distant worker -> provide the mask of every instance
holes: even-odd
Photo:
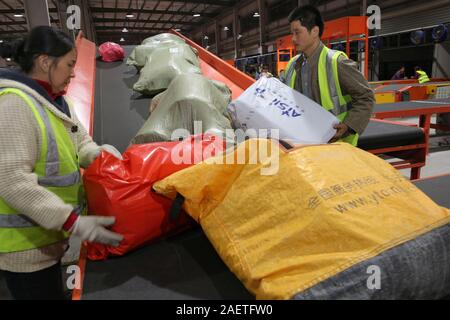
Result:
[[[7,62],[5,58],[4,60],[4,58],[0,56],[0,68],[6,68],[8,67],[8,63]]]
[[[421,67],[417,66],[413,69],[415,70],[415,74],[414,78],[417,79],[420,84],[428,82],[430,82],[430,80],[428,76],[424,70]]]
[[[258,80],[262,77],[273,77],[273,76],[269,71],[269,70],[268,66],[264,65],[261,69],[261,71],[258,76],[256,80]]]
[[[80,167],[87,168],[103,150],[121,159],[120,152],[110,145],[97,146],[77,118],[72,105],[65,96],[65,90],[74,75],[77,53],[74,42],[67,34],[47,26],[40,26],[31,30],[29,34],[18,43],[13,59],[21,67],[20,71],[6,69],[0,70],[0,253],[0,271],[13,298],[21,300],[56,300],[65,300],[61,266],[61,260],[68,246],[68,238],[72,234],[83,240],[118,246],[123,237],[106,229],[115,222],[114,217],[84,216],[86,206]]]
[[[401,80],[406,79],[405,74],[405,67],[403,66],[392,76],[391,80]]]
[[[282,68],[279,72],[278,77],[280,81],[285,82],[285,70],[283,69]]]
[[[356,146],[359,136],[367,127],[375,102],[374,94],[367,81],[357,67],[356,63],[348,58],[345,53],[329,49],[320,41],[324,30],[324,24],[321,14],[315,7],[307,5],[296,9],[289,15],[289,20],[294,43],[300,53],[289,61],[286,72],[285,83],[320,104],[327,110],[334,114],[341,122],[334,127],[337,131],[335,135],[329,142],[344,141]]]

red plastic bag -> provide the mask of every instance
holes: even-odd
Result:
[[[118,44],[111,42],[106,42],[99,46],[99,52],[103,61],[108,62],[122,61],[125,57],[125,53],[123,48]]]
[[[144,244],[150,240],[166,235],[170,232],[177,232],[195,224],[183,211],[175,221],[169,218],[169,212],[172,205],[171,200],[155,193],[151,190],[154,183],[174,173],[197,163],[224,150],[224,141],[215,136],[206,134],[205,135],[193,136],[180,142],[166,142],[136,145],[132,145],[123,155],[124,160],[120,160],[105,152],[100,155],[84,173],[84,183],[88,202],[89,214],[116,217],[116,221],[111,230],[125,236],[120,246],[116,248],[100,244],[88,243],[88,258],[92,260],[104,260],[110,255],[122,255]],[[182,158],[184,163],[180,163]]]

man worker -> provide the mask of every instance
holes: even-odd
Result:
[[[375,102],[374,94],[367,81],[357,68],[357,64],[351,60],[342,52],[329,49],[322,43],[321,38],[324,28],[324,23],[320,13],[315,7],[307,5],[296,9],[289,15],[289,20],[294,43],[300,53],[289,61],[286,72],[285,83],[320,104],[327,110],[333,113],[341,122],[334,127],[337,131],[335,135],[329,142],[344,141],[356,146],[359,136],[367,127]]]
[[[420,84],[428,82],[430,82],[430,80],[427,74],[421,67],[417,66],[414,68],[415,72],[415,76],[414,78],[418,79],[418,81]]]

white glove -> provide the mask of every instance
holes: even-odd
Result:
[[[86,240],[93,243],[99,243],[115,247],[119,246],[120,242],[123,240],[123,236],[119,234],[110,231],[105,228],[114,224],[115,222],[115,217],[82,216],[79,216],[72,229],[72,234],[82,239],[83,241]]]
[[[123,158],[120,152],[113,146],[108,144],[105,144],[101,146],[100,145],[100,149],[105,151],[116,157],[117,159],[122,160],[123,160]]]

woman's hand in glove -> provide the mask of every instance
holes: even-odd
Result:
[[[79,216],[74,225],[71,232],[73,235],[77,236],[83,240],[86,240],[93,243],[99,243],[112,246],[117,247],[123,239],[122,235],[112,232],[105,228],[112,225],[116,222],[114,217],[85,216]]]
[[[105,145],[100,146],[100,149],[109,153],[117,158],[117,159],[122,160],[123,160],[123,158],[120,152],[113,146],[108,144],[103,144]],[[99,153],[100,155],[100,152]]]

